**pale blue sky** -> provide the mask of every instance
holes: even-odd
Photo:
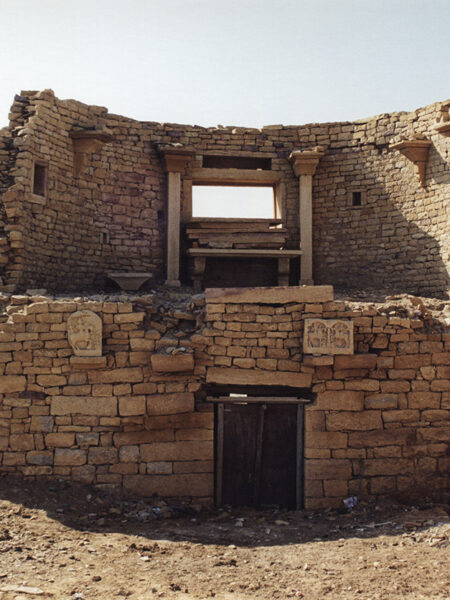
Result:
[[[277,123],[291,124],[356,119],[394,110],[409,110],[450,97],[450,0],[48,0],[0,0],[0,65],[2,78],[0,88],[0,126],[7,124],[7,114],[14,95],[22,89],[42,89],[51,87],[60,98],[74,98],[88,103],[107,106],[111,111],[138,119],[206,125],[239,125],[258,126]]]

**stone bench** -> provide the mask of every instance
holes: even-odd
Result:
[[[193,273],[192,277],[193,281],[194,289],[201,290],[203,286],[203,281],[205,273],[206,261],[207,257],[222,258],[262,258],[277,259],[278,263],[278,286],[289,286],[290,260],[299,256],[302,254],[301,250],[269,249],[236,249],[191,248],[187,250],[187,255],[193,258]]]

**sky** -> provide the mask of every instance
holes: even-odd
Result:
[[[7,117],[14,95],[22,90],[53,89],[57,96],[108,107],[110,112],[141,120],[184,123],[212,126],[219,124],[257,127],[273,124],[298,124],[359,119],[386,112],[409,110],[450,98],[450,0],[53,0],[0,0],[0,126],[7,126]]]

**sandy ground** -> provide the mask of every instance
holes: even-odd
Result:
[[[385,600],[407,599],[446,600],[450,599],[450,520],[445,506],[425,502],[420,506],[360,504],[353,512],[303,513],[236,509],[210,512],[145,503],[119,501],[103,493],[65,483],[27,482],[5,477],[0,479],[0,600],[31,600],[40,598],[109,600],[129,598],[142,600],[160,598],[235,600],[301,598],[308,600],[336,599]]]

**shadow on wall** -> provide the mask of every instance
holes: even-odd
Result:
[[[426,187],[422,189],[410,163],[406,164],[411,178],[405,185],[402,178],[395,187],[396,203],[391,199],[391,195],[377,176],[374,182],[366,186],[361,206],[352,206],[351,193],[334,196],[332,206],[328,205],[329,199],[318,198],[318,212],[313,216],[314,254],[315,284],[332,284],[339,288],[351,289],[380,287],[394,292],[439,297],[447,297],[450,280],[450,273],[444,261],[448,261],[449,250],[446,246],[450,228],[446,215],[445,186],[450,186],[450,172],[448,163],[432,145],[428,162]],[[352,189],[352,176],[348,176],[344,185],[348,191]],[[440,240],[429,233],[429,229],[436,231]],[[320,168],[327,169],[325,158]],[[439,198],[435,197],[436,189],[440,190]],[[326,210],[320,209],[326,203]]]

